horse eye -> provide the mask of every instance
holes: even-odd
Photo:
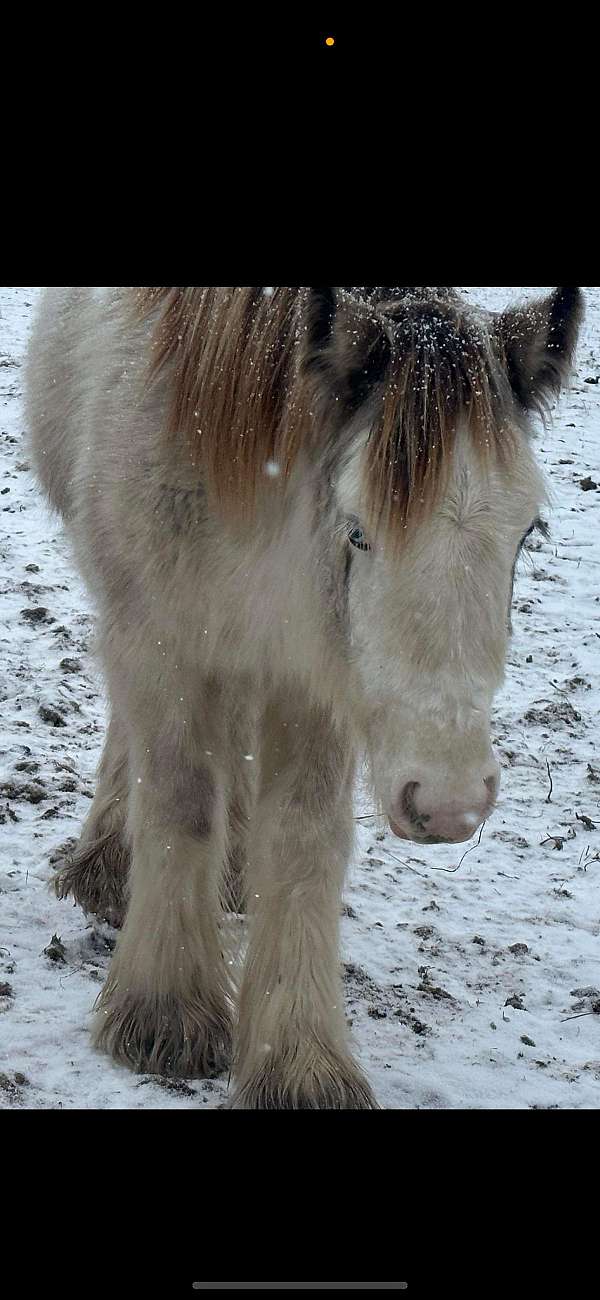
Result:
[[[534,532],[538,531],[544,538],[548,539],[550,535],[550,531],[546,522],[538,516],[531,525],[520,541],[517,554],[520,554],[527,540]]]
[[[365,534],[361,526],[353,523],[348,526],[348,539],[355,548],[368,553],[372,549],[367,541]]]

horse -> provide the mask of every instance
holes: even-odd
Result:
[[[118,942],[93,1016],[93,1043],[136,1072],[204,1079],[231,1071],[231,1109],[379,1109],[371,1086],[351,1054],[345,1018],[338,935],[343,883],[353,844],[353,788],[358,763],[364,764],[376,804],[397,838],[426,845],[466,842],[492,813],[499,791],[499,766],[490,747],[490,710],[505,673],[515,561],[545,502],[545,488],[532,443],[535,416],[547,414],[569,375],[584,307],[580,289],[565,287],[499,314],[477,309],[452,287],[244,287],[50,288],[41,297],[27,364],[27,418],[33,466],[49,502],[62,518],[97,613],[97,646],[110,712],[95,794],[78,846],[57,872],[56,892],[119,927]],[[226,930],[233,910],[248,937],[243,963],[230,958]]]

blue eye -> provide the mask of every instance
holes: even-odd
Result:
[[[348,539],[355,548],[367,553],[371,548],[367,540],[364,532],[362,528],[359,524],[353,522],[348,525]]]

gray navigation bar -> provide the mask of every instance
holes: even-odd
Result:
[[[340,1289],[379,1290],[383,1289],[396,1290],[407,1290],[409,1285],[405,1282],[243,1282],[192,1282],[193,1290],[210,1290],[221,1289],[226,1290],[257,1289],[261,1290],[272,1289],[302,1289],[306,1290],[315,1289]]]

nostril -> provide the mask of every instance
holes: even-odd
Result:
[[[409,782],[405,785],[399,798],[399,804],[403,818],[416,830],[422,833],[426,831],[427,825],[431,820],[431,815],[422,813],[417,808],[415,796],[421,784],[418,781]]]
[[[413,781],[406,784],[403,789],[400,798],[400,806],[403,814],[411,820],[413,820],[419,817],[415,804],[415,795],[420,783]]]

